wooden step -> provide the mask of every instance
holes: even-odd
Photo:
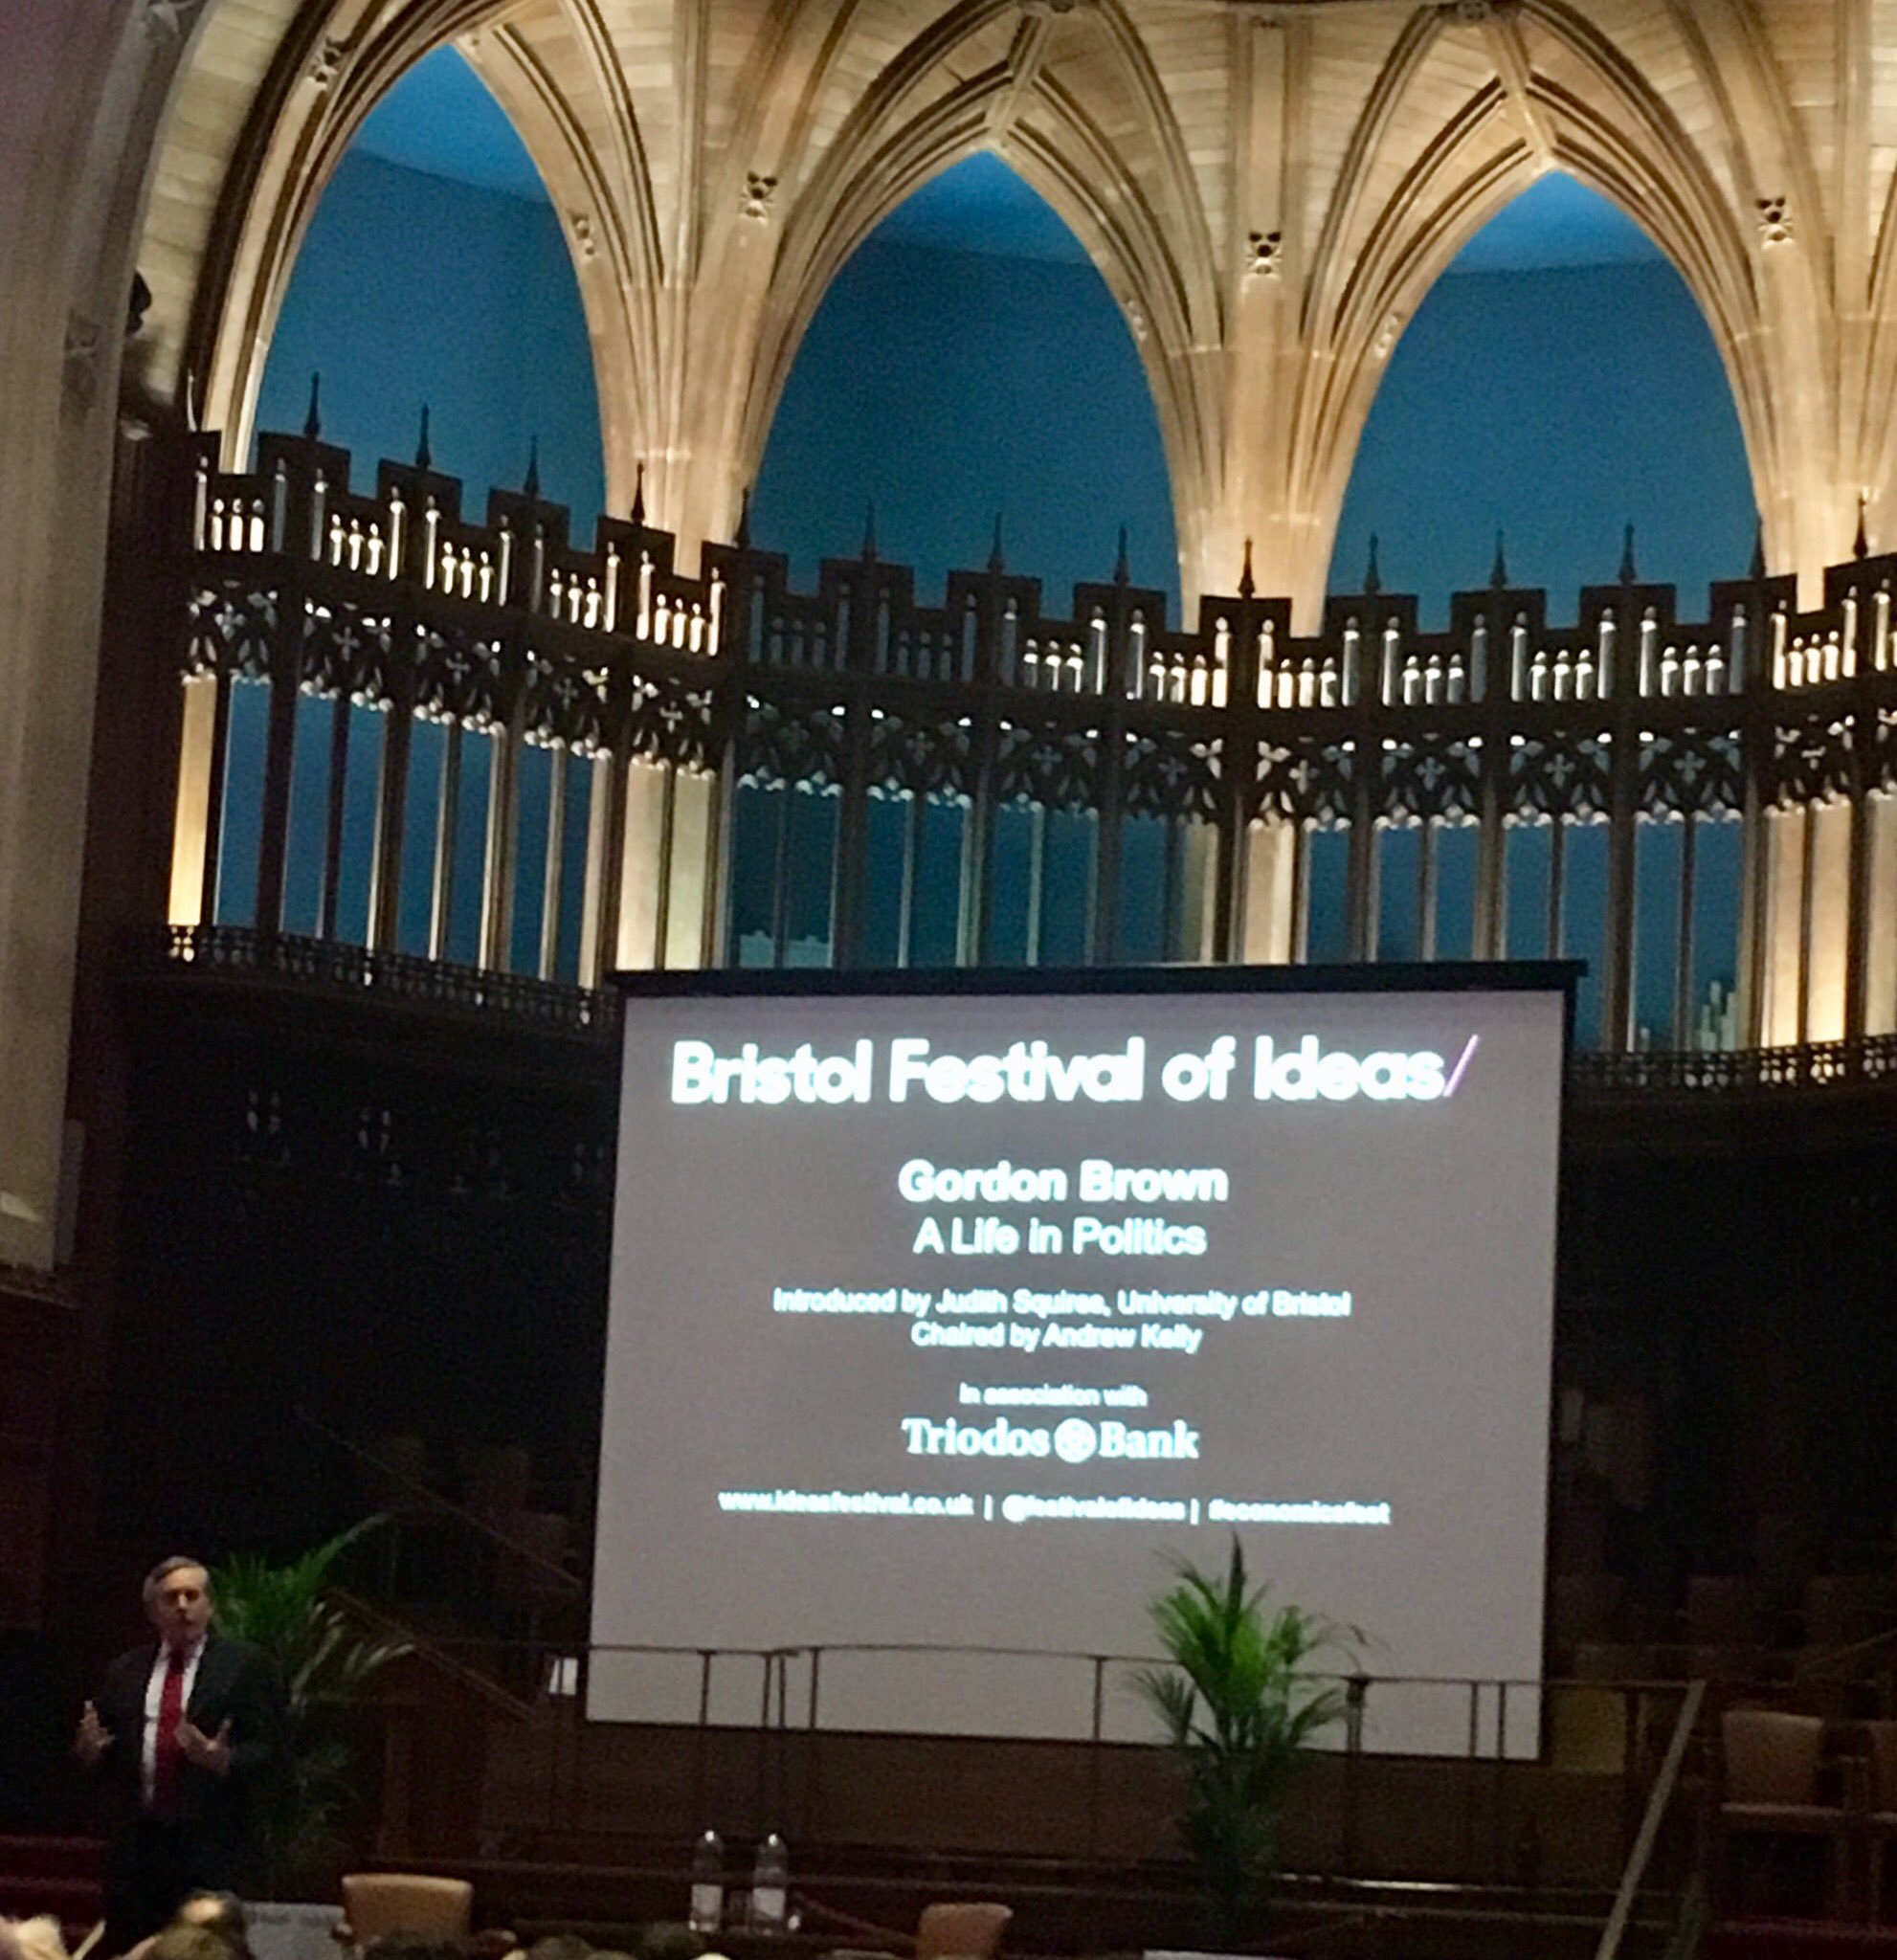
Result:
[[[1703,1960],[1897,1960],[1897,1927],[1787,1919],[1724,1922],[1707,1932],[1702,1950]]]
[[[51,1913],[68,1927],[89,1927],[101,1913],[103,1843],[97,1838],[33,1834],[0,1834],[0,1915],[17,1918]]]

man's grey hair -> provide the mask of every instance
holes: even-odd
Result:
[[[186,1570],[197,1570],[206,1573],[206,1593],[211,1592],[211,1574],[209,1566],[199,1558],[180,1554],[165,1558],[152,1568],[144,1579],[141,1592],[142,1600],[147,1609],[152,1606],[165,1580],[176,1572]]]
[[[198,1889],[187,1895],[174,1916],[177,1922],[203,1926],[221,1934],[236,1948],[242,1949],[248,1944],[249,1925],[246,1906],[236,1895],[227,1890]]]

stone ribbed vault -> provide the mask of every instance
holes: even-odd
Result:
[[[1897,0],[0,0],[0,1261],[50,1258],[123,299],[138,267],[156,296],[139,352],[145,382],[243,443],[274,320],[304,225],[359,122],[407,65],[444,41],[462,48],[516,121],[564,218],[595,349],[611,500],[623,508],[641,461],[652,518],[694,544],[730,531],[801,335],[835,271],[881,218],[932,173],[982,147],[998,151],[1073,227],[1118,298],[1150,379],[1169,458],[1187,593],[1232,586],[1248,539],[1259,585],[1314,612],[1356,442],[1384,365],[1425,292],[1463,241],[1541,171],[1561,168],[1618,202],[1671,255],[1704,309],[1729,371],[1752,461],[1770,565],[1807,579],[1849,550],[1862,496],[1873,548],[1895,524]]]

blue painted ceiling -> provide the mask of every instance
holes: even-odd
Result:
[[[545,187],[503,112],[461,56],[444,48],[412,68],[364,122],[354,147],[394,165],[516,197],[545,203]],[[997,157],[978,154],[939,174],[885,220],[875,236],[883,241],[1045,261],[1084,262],[1083,249],[1054,212]],[[1464,248],[1450,269],[1458,274],[1661,262],[1660,250],[1618,209],[1568,177],[1554,174],[1541,180],[1503,211]]]
[[[545,187],[526,151],[500,105],[463,57],[450,47],[430,55],[404,75],[364,121],[352,147],[400,167],[543,204],[547,201]]]

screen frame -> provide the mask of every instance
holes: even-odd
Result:
[[[1557,992],[1562,1000],[1550,1347],[1545,1460],[1551,1498],[1556,1439],[1558,1331],[1565,1285],[1564,1248],[1570,1140],[1566,1091],[1573,1064],[1577,991],[1589,964],[1578,958],[1486,961],[1118,965],[1107,967],[774,968],[619,969],[607,985],[621,1000],[848,998],[862,997],[1095,995]],[[1550,1680],[1553,1521],[1551,1501],[1544,1506],[1540,1673],[1543,1685]],[[615,1192],[626,1042],[623,1028],[614,1043],[615,1100],[612,1158]],[[924,1731],[829,1730],[913,1741],[933,1739]],[[600,1416],[594,1476],[604,1440],[607,1378],[602,1351]],[[1549,1760],[1551,1725],[1543,1721],[1532,1763]],[[1067,1747],[1048,1738],[994,1737],[1013,1746]],[[610,1287],[612,1239],[618,1210],[615,1196],[607,1267]]]
[[[1098,993],[1103,995],[1178,992],[1240,993],[1542,991],[1564,993],[1563,1072],[1572,1060],[1575,993],[1588,963],[1567,959],[1390,963],[1163,965],[1066,968],[965,967],[887,969],[740,968],[618,969],[611,976],[611,986],[628,998],[732,997],[790,997]]]

